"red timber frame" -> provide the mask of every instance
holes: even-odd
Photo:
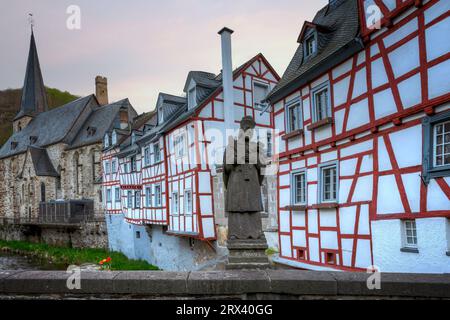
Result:
[[[293,209],[278,205],[279,242],[281,247],[281,236],[290,236],[291,256],[279,254],[282,258],[306,263],[312,266],[330,267],[335,269],[362,271],[366,269],[355,267],[356,252],[355,247],[357,242],[353,241],[354,250],[352,251],[351,266],[343,266],[342,239],[358,239],[372,241],[371,231],[367,234],[358,234],[358,225],[362,206],[367,205],[369,209],[369,227],[371,221],[387,219],[415,219],[433,217],[450,217],[450,210],[427,211],[427,186],[423,183],[420,188],[420,209],[417,213],[411,209],[401,175],[409,173],[421,174],[422,166],[400,167],[391,142],[390,134],[416,126],[421,125],[421,117],[434,114],[436,108],[450,100],[450,92],[434,98],[428,97],[428,69],[448,60],[450,52],[428,62],[426,54],[425,30],[449,17],[448,11],[425,24],[424,12],[439,1],[432,0],[425,4],[412,1],[397,1],[397,9],[389,13],[382,9],[384,16],[381,24],[389,28],[380,34],[363,29],[362,33],[365,38],[366,48],[351,58],[352,69],[334,78],[331,69],[314,80],[328,76],[333,120],[337,111],[344,111],[343,130],[337,133],[335,122],[331,123],[331,135],[323,140],[316,139],[315,129],[311,131],[311,143],[306,144],[304,136],[299,146],[289,149],[289,139],[280,143],[285,143],[285,151],[280,153],[280,168],[286,168],[279,172],[278,182],[279,186],[278,199],[280,199],[280,191],[290,187],[280,185],[280,176],[293,172],[292,163],[317,157],[317,163],[321,162],[321,154],[336,150],[338,163],[351,158],[356,158],[356,167],[355,174],[348,176],[340,176],[339,181],[352,180],[350,191],[345,203],[340,203],[336,209],[336,228],[320,226],[320,215],[318,210],[318,231],[311,232],[308,228],[308,211],[318,209],[314,204],[305,207],[305,227],[292,226]],[[418,37],[420,65],[395,79],[388,55],[393,51],[416,37]],[[394,175],[404,212],[381,214],[377,211],[377,202],[378,178],[385,175]],[[406,109],[403,105],[399,90],[399,83],[415,75],[419,75],[421,80],[421,102]],[[379,119],[375,118],[374,94],[391,88],[397,112]],[[369,122],[353,129],[347,129],[350,106],[365,99],[368,103]],[[368,175],[373,175],[373,189],[370,201],[356,202],[352,200],[355,191],[357,179]],[[356,205],[356,216],[353,234],[345,234],[339,230],[339,209]],[[418,29],[389,47],[384,46],[383,39],[396,31],[414,18],[418,19]],[[372,62],[381,58],[389,81],[383,85],[373,88],[371,74]],[[344,103],[335,106],[333,89],[335,84],[347,77],[350,79],[347,95]],[[339,247],[337,251],[321,248],[320,231],[336,231]],[[352,97],[356,73],[366,67],[367,91],[359,96]],[[385,144],[392,170],[382,171],[378,167],[378,147],[379,139]],[[344,148],[370,140],[373,146],[369,150],[343,157],[341,152]],[[296,92],[306,90],[311,93],[311,81],[309,85],[294,90],[284,99],[275,103],[274,118],[284,115],[287,98]],[[319,245],[319,262],[310,261],[309,238],[317,238]],[[295,230],[305,231],[307,247],[293,247],[293,234]],[[322,258],[322,252],[334,252],[340,255],[336,265],[327,265]],[[360,172],[363,156],[373,156],[373,172]],[[280,216],[282,211],[289,212],[289,231],[281,231]],[[444,178],[437,178],[436,182],[446,196],[450,201],[450,187]],[[418,8],[393,25],[392,20],[414,5]],[[305,250],[305,256],[301,259],[294,258],[298,250]],[[371,48],[374,44],[379,46],[379,53],[371,55]],[[360,15],[364,26],[363,4],[360,0]],[[306,164],[306,169],[316,169],[318,164]],[[302,123],[306,127],[311,124],[311,117]],[[310,99],[310,94],[300,96],[303,101]],[[278,102],[282,103],[282,108],[275,108]],[[312,115],[312,103],[310,103],[310,115]],[[280,136],[284,136],[286,132],[281,131]],[[308,184],[318,184],[315,180]],[[373,264],[373,252],[371,258]]]
[[[168,164],[167,173],[167,193],[166,198],[168,211],[169,227],[169,233],[178,236],[185,236],[207,241],[216,239],[216,233],[214,211],[213,181],[208,159],[208,148],[211,141],[208,141],[205,136],[205,127],[208,122],[224,122],[223,118],[218,117],[215,111],[215,104],[224,100],[218,97],[222,94],[222,86],[211,94],[211,96],[200,105],[193,116],[177,126],[165,134],[166,158],[166,163],[170,164],[172,160],[173,154],[167,153],[167,146],[169,142],[169,136],[181,128],[185,128],[186,133],[189,127],[193,128],[194,134],[193,133],[194,141],[188,141],[188,150],[192,147],[195,153],[197,165],[191,167],[185,171],[178,171],[178,165],[176,171],[172,173],[172,168]],[[234,81],[241,75],[243,79],[241,87],[234,85],[234,90],[239,90],[243,91],[243,103],[234,103],[235,108],[243,108],[243,114],[252,116],[256,119],[256,111],[253,107],[253,88],[247,88],[245,78],[250,77],[253,83],[253,79],[258,79],[270,84],[276,84],[280,78],[262,54],[258,54],[241,67],[233,76]],[[170,193],[169,183],[178,182],[178,191],[182,186],[185,188],[185,180],[191,176],[191,183],[190,187],[194,201],[193,214],[188,216],[184,215],[172,215],[170,208],[172,201]],[[198,192],[201,173],[209,174],[210,192],[204,193]],[[202,219],[212,219],[214,228],[214,236],[207,238],[204,234]],[[202,214],[200,202],[202,196],[211,197],[212,213]],[[194,233],[187,233],[183,230],[177,230],[171,229],[175,224],[186,226],[186,219],[192,219],[192,225],[197,227]],[[270,124],[262,124],[257,122],[257,128],[262,128],[273,129],[273,118],[271,114],[269,118]],[[210,116],[205,116],[200,113],[210,104],[211,110]],[[205,159],[200,159],[200,150],[204,150]],[[272,75],[274,80],[267,77],[268,72]],[[247,93],[251,93],[251,102],[247,97]],[[183,200],[179,196],[179,204]],[[263,72],[263,64],[266,70]],[[240,123],[236,119],[234,123]],[[189,133],[185,136],[189,138]]]
[[[112,149],[102,153],[101,160],[102,184],[102,198],[105,205],[105,210],[107,214],[121,214],[123,210],[122,209],[122,202],[120,203],[120,207],[118,210],[117,208],[113,209],[108,207],[106,196],[106,190],[110,187],[112,195],[115,188],[120,188],[120,168],[118,159],[116,157],[117,152],[118,154],[118,149]],[[104,170],[105,162],[108,161],[111,163],[114,158],[117,162],[117,169],[116,178],[114,178],[112,172],[107,176]],[[114,202],[111,202],[111,206],[116,203],[114,198]],[[110,165],[110,170],[112,170],[112,166]],[[120,195],[123,193],[120,191]]]

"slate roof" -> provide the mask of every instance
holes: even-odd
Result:
[[[121,108],[131,108],[128,110],[133,110],[128,99],[124,99],[104,106],[98,106],[94,108],[92,113],[84,123],[77,135],[75,139],[71,142],[70,149],[77,148],[86,145],[96,143],[102,140],[107,132],[111,130],[111,128],[120,126],[120,120],[118,114]],[[134,117],[136,115],[130,115],[130,118]]]
[[[48,110],[47,99],[46,92],[40,67],[36,46],[35,41],[34,34],[32,31],[31,37],[25,77],[22,93],[20,110],[14,119],[14,121],[26,115],[34,116],[37,112],[43,112]]]
[[[37,176],[51,176],[55,177],[59,176],[58,172],[55,169],[47,153],[46,149],[30,146],[28,148],[34,168],[35,172]]]
[[[80,98],[62,106],[36,115],[32,121],[22,130],[13,134],[4,145],[0,148],[0,158],[4,158],[25,152],[30,144],[30,136],[38,137],[33,146],[42,147],[57,143],[65,140],[65,139],[72,130],[75,123],[83,110],[93,104],[97,104],[95,97],[91,95],[84,97]],[[17,143],[16,149],[12,149],[11,144],[13,141]]]
[[[317,48],[317,54],[310,58],[304,60],[303,48],[303,44],[300,43],[291,61],[279,82],[269,94],[267,99],[274,103],[290,93],[294,90],[312,80],[333,66],[343,61],[363,48],[362,42],[359,38],[359,16],[357,0],[336,0],[331,5],[327,5],[318,12],[312,22],[307,24],[314,24],[317,28],[318,41]]]

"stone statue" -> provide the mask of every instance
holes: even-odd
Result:
[[[247,116],[241,119],[239,135],[237,140],[230,137],[224,155],[223,177],[225,188],[225,210],[228,214],[228,238],[227,245],[229,252],[227,268],[232,269],[268,268],[269,264],[265,251],[267,247],[266,239],[262,230],[261,213],[263,209],[261,194],[261,186],[264,177],[261,171],[265,164],[259,143],[251,141],[256,123],[251,116]]]

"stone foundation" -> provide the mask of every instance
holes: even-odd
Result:
[[[107,248],[107,241],[106,224],[103,222],[91,222],[76,226],[57,227],[53,226],[21,225],[6,224],[0,225],[0,239],[10,241],[25,241],[39,243],[45,243],[50,245],[71,247],[76,248]]]

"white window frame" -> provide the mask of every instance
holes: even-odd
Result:
[[[140,209],[141,207],[141,191],[138,190],[134,192],[134,208],[136,209]]]
[[[146,186],[145,189],[145,205],[147,208],[152,207],[152,187],[150,186]]]
[[[106,191],[106,202],[108,203],[112,203],[112,192],[110,188],[109,187]]]
[[[138,168],[137,167],[137,157],[135,155],[130,157],[130,163],[129,161],[130,167],[130,172],[137,172]],[[134,162],[133,160],[134,158]]]
[[[154,207],[161,207],[162,205],[162,185],[160,184],[155,184],[154,187],[154,193],[153,191],[154,197]],[[159,193],[157,193],[157,189],[159,189]]]
[[[116,204],[117,202],[121,202],[120,189],[120,187],[115,187],[115,200]]]
[[[313,118],[313,122],[317,122],[324,119],[331,117],[332,114],[331,109],[330,88],[329,81],[327,81],[315,87],[311,90],[311,98],[312,108]],[[327,92],[327,104],[325,108],[325,117],[319,118],[318,117],[318,112],[316,99],[316,95],[326,90]]]
[[[109,160],[108,160],[106,161],[105,162],[105,174],[108,175],[111,173],[111,165]]]
[[[291,175],[291,202],[290,200],[291,205],[306,205],[307,203],[307,198],[308,194],[307,189],[307,174],[306,169],[300,169],[302,170],[297,170],[292,172]],[[304,176],[304,178],[303,201],[297,202],[297,186],[295,182],[297,182],[295,180],[296,176]]]
[[[185,133],[180,133],[174,136],[174,147],[175,157],[178,158],[183,158],[186,154],[186,145],[187,147],[186,141],[186,137]],[[179,141],[182,140],[181,142]]]
[[[405,248],[412,249],[416,249],[418,248],[418,244],[417,229],[416,220],[403,220],[402,223],[402,235],[403,247]],[[408,235],[408,231],[410,231],[413,233],[410,235]],[[411,243],[409,238],[411,238],[412,242]]]
[[[266,140],[267,145],[266,156],[270,158],[271,157],[273,156],[273,138],[271,130],[267,131]]]
[[[256,87],[265,87],[266,91],[266,97],[269,92],[270,92],[270,88],[269,84],[261,81],[252,80],[252,91],[253,103],[254,109],[261,110],[262,110],[265,108],[265,104],[262,104],[261,101],[255,101],[256,97]]]
[[[288,133],[292,132],[296,130],[303,129],[303,109],[302,111],[303,106],[302,103],[301,98],[296,98],[286,103],[285,107],[286,119],[286,132]],[[290,113],[291,108],[296,108],[296,114],[297,120],[296,124],[299,128],[292,128]]]
[[[180,210],[179,194],[178,191],[174,191],[173,193],[172,191],[171,206],[172,206],[171,210],[173,215],[178,215]]]
[[[127,207],[128,209],[132,209],[133,203],[133,196],[132,191],[129,190],[127,193]]]
[[[112,159],[111,162],[111,173],[117,173],[117,161],[116,159]]]
[[[188,215],[192,215],[193,211],[193,197],[192,190],[190,189],[185,189],[184,194],[184,204],[185,214]],[[190,209],[189,206],[189,198],[190,200]]]
[[[304,43],[304,50],[305,58],[307,59],[314,56],[317,52],[317,47],[318,43],[317,34],[316,32],[313,32],[305,38]],[[309,47],[308,45],[310,40],[313,40],[313,47],[311,52],[309,52]]]
[[[114,145],[117,143],[117,135],[116,131],[113,131],[111,137],[111,144]]]
[[[445,131],[445,125],[448,124],[450,125],[450,120],[446,120],[446,121],[439,122],[433,125],[433,147],[432,145],[433,153],[433,167],[436,168],[440,168],[445,167],[450,165],[450,163],[444,164],[445,159],[445,155],[448,155],[448,153],[445,153],[445,133],[450,134],[450,131],[448,132]],[[439,156],[442,156],[442,164],[438,165],[436,160],[438,155],[437,152],[438,143],[437,145],[437,127],[442,125],[443,129],[443,132],[441,133],[442,137],[442,143],[438,145],[442,147],[442,151]],[[450,145],[450,142],[446,144]]]
[[[150,155],[151,155],[150,151],[150,147],[149,145],[144,148],[144,160],[145,166],[149,166],[151,163]]]
[[[337,161],[332,161],[334,162],[329,162],[321,164],[318,167],[318,195],[319,203],[337,203],[339,200],[339,165]],[[334,167],[336,171],[335,180],[336,180],[335,189],[336,190],[331,190],[330,193],[334,193],[332,192],[335,191],[336,195],[335,199],[329,199],[325,200],[324,197],[324,181],[323,174],[324,170],[328,169]]]
[[[104,139],[104,147],[107,148],[109,147],[109,135],[107,134],[105,134]]]

